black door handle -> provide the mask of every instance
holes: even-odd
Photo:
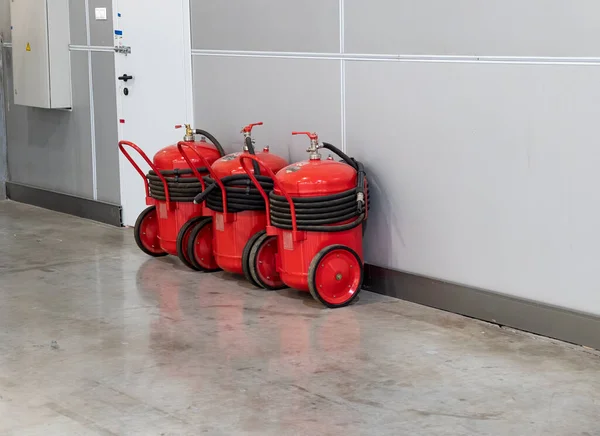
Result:
[[[118,79],[123,81],[126,82],[129,80],[133,79],[133,76],[125,74],[119,77],[118,78]]]

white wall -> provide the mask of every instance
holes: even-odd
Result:
[[[600,46],[597,42],[600,25],[600,4],[595,0],[509,0],[501,2],[474,0],[329,0],[301,2],[262,0],[247,11],[248,1],[231,0],[225,8],[221,3],[192,0],[192,20],[207,23],[193,37],[197,122],[232,141],[238,137],[233,127],[259,118],[266,123],[261,137],[296,159],[303,157],[302,147],[285,134],[290,127],[324,132],[323,139],[345,146],[347,151],[365,162],[370,173],[373,198],[370,227],[366,236],[366,261],[373,264],[600,315],[600,287],[597,276],[600,210],[597,199],[600,186],[600,150],[597,131],[600,97]],[[240,15],[257,24],[251,38],[238,23]],[[293,18],[310,16],[310,23]]]

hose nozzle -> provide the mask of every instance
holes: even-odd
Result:
[[[358,212],[361,213],[364,211],[365,203],[365,196],[364,192],[360,192],[360,190],[357,194]]]

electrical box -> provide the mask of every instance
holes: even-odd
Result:
[[[72,98],[70,52],[69,0],[11,0],[12,49],[13,63],[14,103],[19,105],[51,109],[66,109],[72,107]]]

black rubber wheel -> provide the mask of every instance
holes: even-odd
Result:
[[[259,284],[262,288],[269,290],[279,290],[287,288],[281,279],[276,269],[276,260],[275,255],[277,251],[277,236],[266,235],[266,232],[261,232],[261,236],[253,243],[250,253],[248,263],[250,272],[254,281]]]
[[[185,265],[189,268],[198,271],[200,271],[191,261],[189,257],[188,250],[188,243],[192,232],[197,224],[208,217],[198,216],[191,219],[184,224],[179,231],[176,243],[178,257],[182,262]]]
[[[344,245],[337,244],[329,246],[323,249],[314,257],[309,266],[308,279],[309,290],[313,298],[329,308],[338,308],[350,305],[359,296],[364,278],[364,270],[362,261],[355,251]]]
[[[158,238],[158,218],[155,206],[150,206],[143,211],[137,218],[134,228],[134,236],[136,243],[141,250],[146,254],[153,257],[162,257],[168,255],[168,253],[164,252],[160,246]]]
[[[248,241],[245,246],[242,255],[242,266],[244,277],[253,285],[258,288],[262,288],[263,287],[260,283],[256,282],[250,271],[250,254],[253,246],[256,241],[262,236],[266,234],[266,230],[262,230],[253,235]]]
[[[196,271],[209,272],[215,272],[221,270],[216,263],[212,249],[212,217],[203,217],[192,229],[188,240],[187,249],[188,258]]]

